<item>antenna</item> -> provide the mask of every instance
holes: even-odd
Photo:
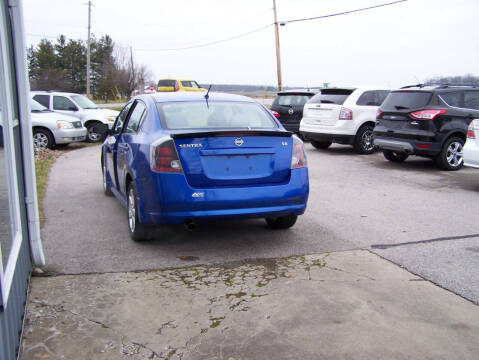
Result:
[[[208,89],[206,94],[205,95],[205,99],[208,99],[209,97],[209,93],[212,86],[212,85],[211,83]]]
[[[212,84],[211,83],[207,91],[207,92],[204,97],[205,97],[206,103],[209,110],[209,106],[208,102],[210,89],[212,88]]]

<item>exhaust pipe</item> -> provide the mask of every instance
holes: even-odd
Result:
[[[196,222],[190,219],[189,219],[185,221],[184,224],[185,229],[190,232],[196,229],[197,224],[196,223]]]

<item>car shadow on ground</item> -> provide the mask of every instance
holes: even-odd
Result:
[[[255,246],[258,246],[258,240],[261,240],[261,246],[272,246],[283,240],[288,241],[294,239],[294,233],[293,229],[280,231],[270,229],[263,219],[245,219],[243,220],[223,220],[198,222],[193,230],[187,230],[183,224],[173,225],[160,225],[151,227],[148,239],[138,243],[146,246],[169,245],[176,247],[184,245],[187,249],[191,245],[202,247],[206,243],[229,247],[232,245],[241,245],[243,248],[245,243],[254,242]]]
[[[385,159],[382,155],[377,159],[379,160],[370,164],[377,168],[386,170],[395,169],[405,171],[415,171],[445,173],[447,172],[439,168],[434,161],[430,159],[412,156],[403,162],[392,162]]]
[[[337,146],[336,144],[327,149],[317,149],[312,146],[312,145],[307,149],[310,151],[315,151],[319,153],[324,153],[329,155],[338,156],[349,156],[354,155],[361,156],[355,152],[353,148],[353,147],[345,145],[338,145]]]

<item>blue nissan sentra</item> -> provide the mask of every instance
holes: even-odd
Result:
[[[132,239],[136,241],[146,239],[150,225],[184,223],[187,228],[192,229],[198,221],[232,218],[265,218],[267,224],[274,229],[285,229],[294,225],[298,216],[305,212],[309,190],[307,162],[302,141],[290,132],[286,131],[267,108],[248,97],[218,93],[177,93],[141,95],[131,99],[121,111],[102,145],[101,163],[103,174],[103,184],[105,195],[115,195],[127,209],[129,232]]]

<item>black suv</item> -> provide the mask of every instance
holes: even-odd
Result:
[[[319,92],[319,90],[309,89],[301,90],[290,90],[278,92],[270,108],[274,115],[279,120],[286,130],[299,134],[299,125],[303,115],[303,107],[309,99]]]
[[[458,170],[463,166],[462,149],[466,140],[468,126],[472,119],[479,118],[479,89],[473,86],[437,85],[428,86],[421,84],[405,87],[390,93],[378,110],[377,121],[374,131],[374,143],[382,150],[386,159],[395,162],[402,162],[410,155],[416,155],[434,159],[440,167],[446,170]]]

